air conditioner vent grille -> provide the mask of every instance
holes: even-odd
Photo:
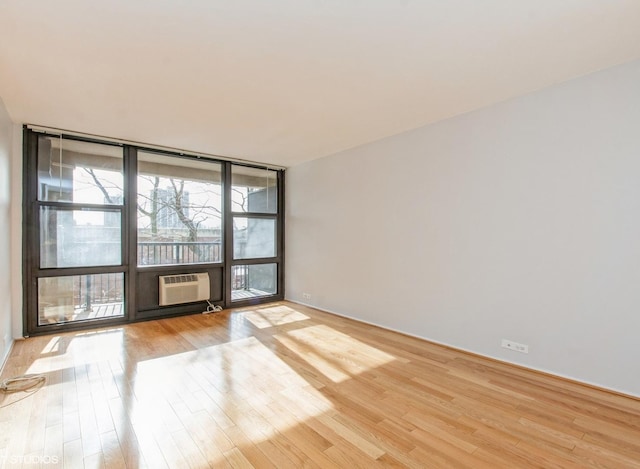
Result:
[[[185,274],[183,275],[177,275],[167,276],[161,277],[166,285],[173,284],[184,283],[195,282],[198,280],[198,276],[194,274]]]

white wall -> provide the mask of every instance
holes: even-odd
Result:
[[[635,395],[640,396],[640,88],[640,62],[633,62],[548,88],[523,97],[291,168],[287,173],[287,251],[286,280],[287,298],[452,346]],[[530,346],[528,355],[500,348],[502,337]]]
[[[1,99],[0,100],[0,367],[4,362],[6,357],[10,350],[12,342],[12,318],[11,265],[10,261],[11,251],[11,156],[13,152],[13,125]]]

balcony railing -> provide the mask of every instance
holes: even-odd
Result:
[[[222,258],[221,244],[219,241],[213,242],[145,242],[138,242],[138,265],[145,265],[185,264],[221,262]]]
[[[119,273],[106,273],[104,274],[98,274],[78,276],[73,285],[73,302],[75,310],[92,311],[94,307],[106,304],[122,303],[124,296],[123,274]]]

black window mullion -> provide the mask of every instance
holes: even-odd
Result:
[[[72,267],[54,268],[38,269],[38,270],[35,276],[38,278],[79,275],[90,275],[104,273],[121,273],[126,271],[126,267],[124,265],[104,266],[97,265],[95,266],[86,266]]]
[[[284,203],[285,197],[284,193],[285,189],[285,172],[281,170],[277,172],[277,220],[276,222],[278,231],[276,240],[277,244],[277,255],[278,259],[277,268],[277,273],[278,277],[277,282],[277,294],[280,299],[284,299],[285,291],[285,279],[284,275],[285,253],[285,220],[284,216],[285,212],[285,207]]]
[[[35,203],[37,207],[48,207],[60,209],[65,210],[81,210],[112,211],[118,211],[124,209],[124,205],[104,204],[91,204],[72,202],[39,201],[36,201]]]
[[[23,149],[23,250],[22,256],[24,281],[23,286],[23,307],[24,311],[23,334],[26,338],[33,331],[37,323],[37,280],[34,275],[34,268],[40,264],[40,250],[33,247],[39,246],[38,240],[39,234],[37,229],[39,225],[38,218],[38,210],[36,206],[37,196],[37,176],[31,168],[37,168],[37,150],[38,136],[24,126],[23,131],[24,142]]]
[[[230,307],[231,303],[232,281],[231,283],[232,274],[233,252],[233,217],[231,209],[232,205],[232,191],[231,164],[226,161],[223,165],[223,173],[222,177],[223,189],[223,228],[224,234],[223,238],[224,254],[224,270],[223,287],[224,291],[223,300],[226,307]]]
[[[249,212],[239,212],[235,211],[230,214],[235,217],[259,218],[270,219],[274,219],[278,218],[278,214],[274,213]]]
[[[252,265],[280,263],[281,261],[280,256],[274,256],[276,257],[260,258],[239,259],[231,261],[231,265],[235,266],[240,265]]]
[[[125,248],[123,260],[125,264],[125,315],[128,320],[132,320],[136,318],[137,304],[136,298],[137,278],[137,148],[127,145],[125,145],[124,150],[124,221],[122,228],[123,244]]]

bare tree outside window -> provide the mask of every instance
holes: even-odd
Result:
[[[140,152],[140,158],[142,168],[137,177],[138,193],[137,205],[138,215],[138,264],[146,265],[220,262],[222,258],[221,240],[222,234],[222,191],[220,179],[220,165],[216,164],[173,158]]]

